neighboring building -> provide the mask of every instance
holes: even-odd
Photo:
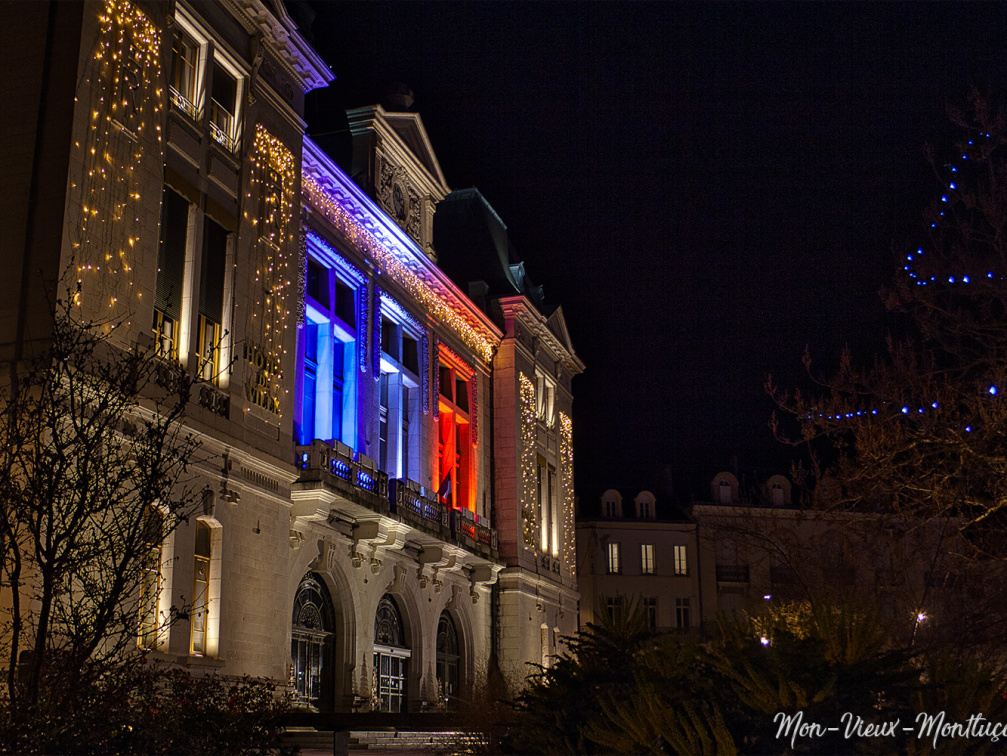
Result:
[[[659,631],[672,630],[683,632],[699,629],[704,621],[716,617],[715,593],[711,593],[707,573],[712,570],[713,564],[700,549],[695,522],[660,520],[656,518],[656,498],[648,491],[643,491],[631,502],[624,502],[620,493],[611,489],[602,494],[600,515],[585,515],[583,508],[577,524],[579,586],[582,594],[580,622],[582,626],[594,620],[598,611],[607,612],[610,617],[621,615],[629,601],[635,601],[646,613],[651,628]]]
[[[576,630],[577,586],[574,561],[571,378],[581,371],[560,311],[548,311],[520,273],[512,290],[463,292],[437,264],[440,243],[464,256],[467,241],[453,241],[440,207],[457,207],[417,114],[372,107],[349,112],[355,163],[345,172],[303,134],[303,94],[333,79],[278,0],[209,3],[92,0],[24,6],[25,34],[15,54],[27,69],[19,111],[28,126],[13,136],[5,214],[14,233],[4,258],[22,293],[0,304],[0,358],[16,360],[53,320],[48,292],[61,283],[79,284],[80,313],[121,323],[118,344],[152,346],[166,365],[176,364],[200,380],[186,423],[202,442],[203,509],[161,544],[160,598],[148,633],[137,643],[196,670],[264,676],[288,683],[301,704],[326,711],[413,711],[467,698],[496,665],[513,687],[557,649],[557,638]],[[182,604],[193,604],[188,620],[153,626]]]
[[[614,489],[604,492],[597,507],[582,507],[577,524],[581,625],[594,621],[599,610],[615,616],[631,600],[645,608],[656,630],[678,630],[761,612],[768,602],[827,598],[871,608],[897,633],[912,634],[925,624],[927,634],[942,633],[948,639],[1000,640],[1000,631],[989,618],[997,617],[1002,596],[989,577],[1002,571],[1002,564],[975,550],[951,521],[938,518],[920,520],[877,513],[825,511],[795,507],[788,478],[776,474],[746,493],[733,473],[721,472],[711,480],[710,502],[694,502],[683,521],[653,520],[654,497],[644,490],[630,505]],[[683,608],[690,610],[688,623],[684,621]]]

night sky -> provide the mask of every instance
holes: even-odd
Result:
[[[665,502],[703,496],[717,470],[734,469],[749,483],[787,469],[787,451],[772,439],[766,377],[791,386],[801,379],[801,356],[807,344],[822,371],[834,364],[846,343],[864,357],[882,345],[890,326],[877,291],[891,279],[896,253],[917,238],[924,206],[939,189],[923,153],[927,142],[941,153],[952,146],[946,106],[964,106],[973,86],[999,99],[1007,88],[1007,4],[555,2],[340,2],[315,2],[314,43],[338,79],[308,102],[312,134],[339,127],[338,108],[378,102],[392,80],[408,84],[451,188],[477,187],[508,225],[513,243],[549,302],[562,305],[577,353],[588,367],[574,382],[576,490],[587,501],[613,486],[630,498],[646,487]]]

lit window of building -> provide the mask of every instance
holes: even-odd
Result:
[[[609,542],[607,545],[607,571],[611,574],[617,574],[621,572],[620,555],[620,544],[617,542]]]
[[[300,443],[309,444],[314,438],[338,441],[357,449],[357,375],[358,304],[359,290],[364,281],[363,275],[333,251],[320,245],[311,245],[312,256],[308,260],[305,291],[306,322],[301,331],[301,395],[298,436]]]
[[[173,106],[194,120],[198,120],[199,110],[199,92],[202,76],[202,61],[206,44],[196,40],[190,28],[184,28],[179,24],[180,19],[176,19],[175,31],[172,50],[169,91]]]
[[[191,612],[191,653],[197,655],[206,654],[206,641],[209,612],[209,590],[211,559],[211,530],[208,524],[200,519],[196,521],[196,538],[194,554],[194,577],[193,604]]]
[[[218,385],[223,367],[220,360],[224,306],[224,286],[228,241],[228,231],[207,216],[204,220],[204,228],[201,261],[198,331],[199,371],[202,379]]]
[[[538,455],[537,476],[537,515],[540,531],[540,545],[543,552],[558,556],[559,531],[560,527],[557,494],[557,479],[555,466],[549,463],[543,455]]]
[[[687,547],[684,545],[676,545],[674,548],[674,574],[677,575],[683,576],[688,574]]]
[[[641,544],[641,574],[655,574],[655,565],[654,544]]]
[[[415,421],[421,415],[420,396],[421,352],[426,347],[421,325],[397,303],[382,291],[381,296],[381,370],[379,390],[379,445],[378,466],[392,478],[411,479],[418,482],[421,478],[419,462],[421,444],[420,437],[421,423]]]
[[[469,406],[469,375],[461,369],[459,365],[445,361],[442,355],[439,371],[438,460],[437,479],[439,496],[454,508],[474,510],[474,498],[472,488],[472,463]]]
[[[162,586],[161,573],[163,559],[162,548],[164,528],[163,516],[156,507],[148,507],[145,519],[143,532],[144,546],[140,591],[140,622],[139,643],[141,648],[148,649],[155,648],[158,644],[158,635],[161,623],[159,605]]]
[[[165,185],[162,196],[158,266],[156,280],[153,329],[157,354],[173,361],[179,360],[179,341],[182,312],[182,301],[190,204],[182,195]]]
[[[556,385],[555,381],[540,370],[536,369],[536,418],[550,428],[555,424],[555,407]]]
[[[239,137],[241,93],[243,81],[224,65],[219,58],[215,57],[213,69],[213,79],[210,98],[210,133],[213,140],[229,153],[236,149]]]

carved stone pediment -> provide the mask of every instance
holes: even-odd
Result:
[[[403,166],[397,165],[384,154],[378,153],[375,157],[377,178],[375,190],[377,203],[418,245],[423,246],[422,210],[425,200]]]

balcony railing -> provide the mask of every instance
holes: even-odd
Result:
[[[392,510],[408,519],[418,519],[428,525],[440,527],[446,530],[450,527],[448,508],[438,500],[423,495],[421,487],[413,481],[397,479],[389,482],[389,499],[392,506]]]
[[[169,91],[172,104],[178,109],[185,113],[194,120],[197,120],[197,113],[195,105],[179,91],[173,87],[169,87]]]
[[[298,467],[303,471],[319,471],[326,475],[345,481],[355,487],[386,500],[388,496],[388,479],[386,474],[376,469],[374,463],[365,456],[355,452],[337,441],[334,446],[323,441],[315,441],[309,446],[296,446],[296,459]]]
[[[374,509],[382,514],[389,513],[444,540],[453,540],[463,547],[478,551],[497,553],[498,539],[496,530],[477,521],[477,517],[467,510],[452,510],[437,498],[432,498],[419,484],[409,480],[389,479],[385,473],[377,469],[373,461],[337,441],[330,443],[316,439],[310,446],[296,446],[296,464],[302,472],[301,481],[318,480],[334,484],[336,480],[343,481],[356,489],[379,497],[380,502],[365,496],[354,502]]]

